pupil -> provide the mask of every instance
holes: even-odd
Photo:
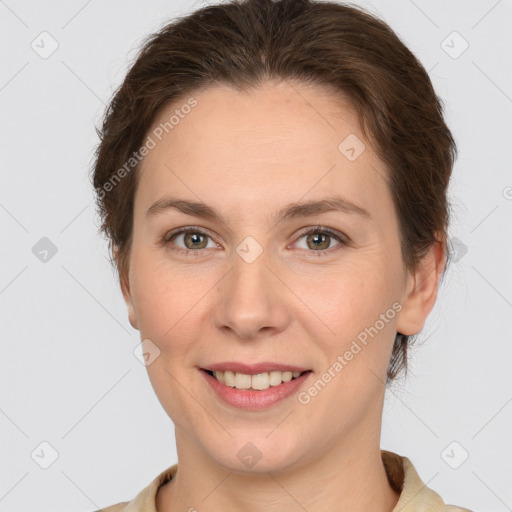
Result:
[[[188,233],[187,235],[192,243],[192,246],[199,246],[201,243],[200,237],[203,236],[197,233]]]
[[[312,234],[313,241],[315,246],[320,247],[324,242],[325,244],[325,239],[326,235],[322,234],[314,234],[313,236]]]

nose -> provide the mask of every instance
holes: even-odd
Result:
[[[260,256],[250,263],[236,253],[232,269],[224,279],[219,283],[217,299],[214,306],[213,319],[215,327],[221,330],[230,331],[235,337],[246,340],[269,336],[283,331],[290,322],[290,308],[286,306],[292,294],[277,271],[270,267],[265,251]]]

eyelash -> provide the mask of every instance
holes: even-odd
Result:
[[[326,234],[340,242],[340,245],[347,246],[349,245],[349,240],[340,233],[329,228],[321,226],[313,226],[301,232],[298,237],[297,241],[310,234]],[[190,226],[188,227],[184,227],[167,234],[161,239],[161,245],[166,246],[179,235],[183,233],[193,233],[202,235],[212,239],[212,237],[200,229]],[[206,249],[186,249],[179,247],[173,247],[172,250],[179,252],[188,256],[192,253],[197,253],[193,256],[201,256]],[[306,252],[313,253],[312,256],[315,257],[322,256],[334,252],[331,247],[330,249],[316,251],[312,250],[306,250]]]

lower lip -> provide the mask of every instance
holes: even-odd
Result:
[[[236,388],[227,386],[219,381],[201,368],[200,371],[208,383],[213,389],[219,398],[229,405],[242,409],[249,410],[261,410],[271,406],[288,397],[298,390],[309,377],[312,372],[309,371],[288,382],[285,382],[277,386],[271,386],[265,390],[240,390]]]

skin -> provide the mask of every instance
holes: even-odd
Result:
[[[443,246],[435,243],[415,273],[406,272],[402,264],[397,216],[385,180],[387,171],[361,133],[357,117],[346,103],[318,86],[270,82],[244,93],[219,85],[193,95],[199,104],[144,158],[134,205],[133,237],[128,274],[121,281],[131,325],[160,349],[160,355],[146,368],[157,397],[174,424],[179,465],[177,476],[159,490],[156,501],[158,512],[179,510],[224,511],[392,511],[400,496],[389,486],[380,453],[380,437],[386,373],[396,332],[418,334],[434,304],[444,263]],[[295,395],[262,411],[246,411],[228,406],[217,398],[197,368],[223,361],[276,361],[313,369],[309,387],[343,354],[362,331],[371,325],[397,301],[402,308],[308,404],[300,404]],[[330,197],[335,191],[370,212],[371,220],[352,213],[330,212],[273,224],[273,214],[288,203]],[[146,217],[147,209],[168,194],[214,206],[223,216],[224,223],[193,217],[173,209]],[[326,254],[316,257],[317,247],[300,230],[317,225],[328,227],[349,238],[349,246],[326,234]],[[337,147],[351,133],[366,143],[366,149],[355,161],[349,161]],[[263,253],[249,264],[235,250],[248,235],[261,245]],[[191,226],[208,236],[187,241],[182,234],[166,245],[158,242],[176,228]],[[236,454],[249,441],[263,454],[258,462],[249,469]],[[154,128],[184,102],[173,104],[155,120]],[[188,249],[189,256],[176,251]]]

